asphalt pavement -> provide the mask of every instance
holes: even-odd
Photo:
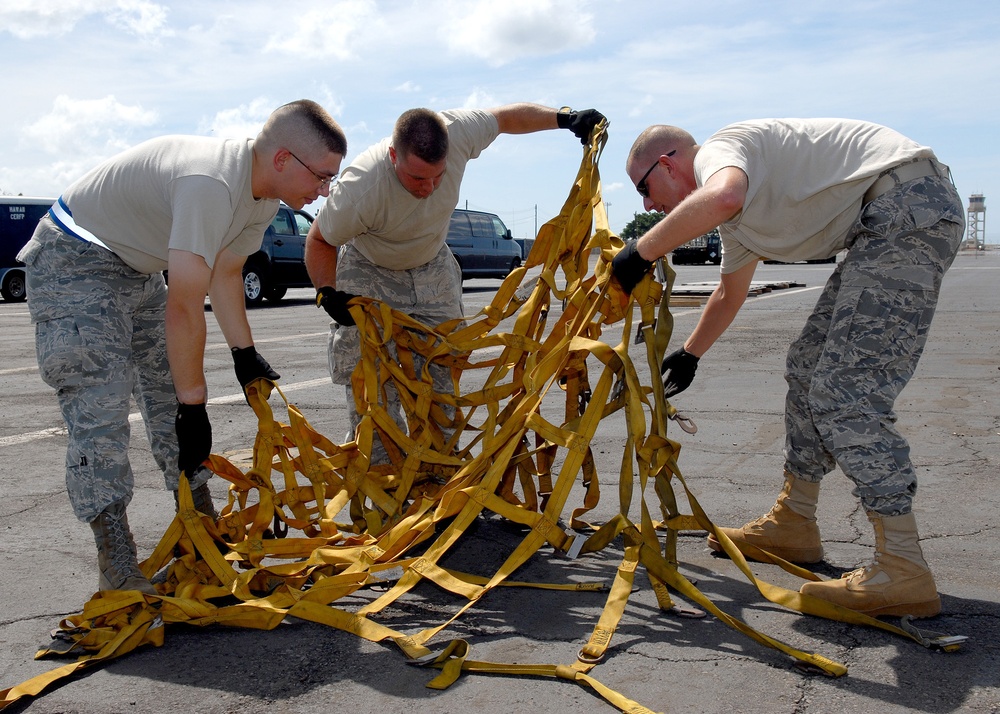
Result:
[[[898,427],[909,439],[920,482],[915,506],[925,554],[941,592],[944,613],[918,626],[969,638],[957,652],[937,652],[882,630],[805,616],[767,602],[729,560],[712,556],[701,533],[684,533],[678,543],[679,570],[719,607],[771,637],[847,665],[849,673],[839,678],[803,674],[789,657],[752,640],[713,617],[686,619],[661,612],[645,577],[639,577],[606,659],[590,673],[599,681],[653,711],[795,713],[1000,712],[1000,542],[1000,415],[1000,252],[961,254],[947,276],[928,344],[916,375],[897,403]],[[289,621],[270,631],[169,625],[162,648],[144,648],[73,677],[4,710],[31,714],[182,711],[214,714],[348,712],[607,712],[615,710],[585,687],[554,678],[467,674],[443,692],[425,687],[437,671],[408,665],[395,645],[373,644],[350,634],[303,621]],[[73,518],[64,485],[65,432],[54,394],[39,378],[26,305],[0,302],[0,403],[6,418],[0,426],[0,526],[4,563],[0,586],[0,689],[12,687],[65,662],[32,659],[62,618],[79,611],[97,586],[95,547],[90,529]],[[761,265],[756,279],[802,284],[750,298],[731,328],[701,361],[695,383],[673,403],[699,426],[696,434],[670,433],[682,446],[678,465],[713,523],[736,526],[767,511],[782,484],[784,356],[834,265]],[[429,644],[462,636],[473,646],[470,658],[495,662],[571,664],[598,621],[606,593],[496,589]],[[306,290],[291,290],[283,303],[250,311],[258,349],[282,375],[280,385],[318,431],[341,442],[348,424],[342,390],[330,384],[326,371],[327,320]],[[238,389],[220,332],[210,316],[206,365],[215,449],[237,463],[248,458],[257,426]],[[833,472],[824,480],[818,516],[828,555],[816,572],[832,577],[869,560],[872,532],[843,473]],[[131,454],[137,488],[129,513],[141,556],[149,554],[173,517],[173,500],[154,465],[140,420],[134,420]],[[571,561],[544,548],[514,576],[526,582],[611,581],[623,554],[620,538],[601,552]],[[448,564],[461,570],[500,562],[524,535],[515,525],[495,517],[479,519]],[[597,522],[618,512],[617,474],[626,435],[621,420],[604,419],[592,444],[602,485],[602,502],[588,518]],[[452,595],[428,586],[384,614],[383,623],[408,632],[439,624],[462,606]],[[499,280],[471,280],[464,285],[467,314],[490,302]],[[758,579],[797,589],[798,579],[772,565],[754,564]],[[678,284],[717,279],[717,267],[678,266]],[[695,325],[700,307],[674,309],[679,340]],[[633,354],[645,384],[651,380],[636,347]],[[608,328],[604,339],[617,344],[621,325]],[[224,484],[216,478],[211,486],[221,504]]]

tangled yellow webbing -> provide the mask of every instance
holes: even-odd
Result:
[[[1,708],[83,668],[121,655],[143,644],[162,645],[166,623],[220,624],[269,630],[290,616],[328,625],[376,642],[392,640],[409,659],[442,670],[428,686],[444,689],[464,671],[546,676],[577,681],[623,711],[649,711],[589,676],[610,646],[640,566],[644,567],[662,610],[674,609],[670,588],[753,639],[836,676],[846,672],[844,665],[795,649],[758,632],[715,606],[677,570],[676,543],[679,530],[713,531],[733,561],[767,599],[796,610],[914,636],[885,623],[757,580],[727,536],[717,531],[689,490],[678,468],[679,444],[666,436],[668,421],[677,416],[659,389],[641,383],[629,353],[635,306],[639,307],[639,332],[654,381],[673,325],[662,286],[650,276],[628,297],[611,278],[610,261],[623,244],[609,229],[597,164],[607,136],[603,125],[596,129],[561,213],[542,227],[524,264],[505,279],[490,305],[468,321],[428,327],[372,299],[358,298],[350,306],[362,338],[362,359],[351,381],[361,421],[355,440],[338,446],[314,430],[300,411],[285,400],[288,423],[276,421],[267,400],[276,385],[259,379],[246,392],[259,421],[251,468],[244,472],[219,455],[210,457],[212,471],[229,482],[229,499],[217,522],[195,511],[186,480],[182,479],[179,513],[142,569],[148,578],[166,569],[156,597],[132,591],[99,591],[80,613],[62,621],[54,643],[36,656],[78,654],[76,661],[4,691]],[[434,652],[426,644],[494,587],[512,585],[571,590],[604,590],[603,583],[511,583],[507,578],[545,544],[575,556],[601,550],[621,535],[625,552],[608,591],[608,602],[588,641],[572,664],[505,664],[468,660],[469,643],[455,639]],[[528,527],[523,540],[489,579],[450,570],[438,564],[483,510]],[[404,633],[370,619],[425,579],[465,600],[447,621],[423,631]],[[617,477],[619,513],[603,525],[582,520],[600,501],[600,482],[590,445],[600,421],[621,414],[627,444]],[[387,570],[399,576],[382,595],[352,610],[337,604],[347,596],[384,579]],[[408,424],[404,432],[380,405],[390,384],[398,391]],[[432,362],[450,369],[454,394],[435,393],[427,367]],[[391,464],[371,465],[371,445],[377,433],[390,454]],[[564,521],[571,489],[579,477],[585,496]],[[622,323],[618,345],[601,341],[605,329]],[[662,520],[655,521],[646,498],[651,480]],[[683,488],[692,513],[679,513],[674,484]],[[775,558],[774,562],[806,579],[817,576]],[[548,325],[553,300],[562,302],[562,312]],[[640,512],[633,521],[629,510],[637,493]],[[592,251],[598,251],[596,270],[588,272]],[[601,371],[594,384],[589,374],[596,364]],[[666,295],[674,274],[667,268]]]

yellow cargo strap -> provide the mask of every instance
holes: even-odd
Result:
[[[159,596],[117,591],[97,592],[80,614],[65,618],[38,657],[73,654],[78,660],[2,692],[1,709],[81,669],[124,654],[141,645],[162,646],[166,624],[180,623],[273,629],[289,615],[337,628],[374,642],[393,641],[411,663],[442,670],[427,686],[444,689],[464,671],[551,677],[587,686],[621,711],[646,712],[646,708],[596,681],[589,673],[606,655],[642,567],[663,611],[697,616],[708,612],[754,640],[785,653],[805,666],[838,677],[846,672],[844,665],[797,649],[761,633],[717,607],[677,570],[677,535],[687,529],[714,533],[736,566],[767,600],[800,612],[883,629],[935,648],[955,650],[963,638],[919,631],[906,620],[901,628],[761,581],[753,575],[739,549],[708,519],[677,466],[681,446],[666,436],[669,420],[694,429],[664,398],[656,376],[673,329],[668,300],[675,274],[667,265],[663,285],[649,276],[627,297],[611,277],[610,261],[623,244],[609,229],[597,165],[607,137],[604,124],[595,130],[561,213],[542,227],[524,264],[505,279],[491,304],[470,320],[429,327],[370,298],[353,299],[350,309],[362,338],[362,359],[351,379],[357,408],[363,416],[354,441],[337,445],[317,432],[272,382],[257,380],[246,393],[259,420],[251,466],[245,473],[220,455],[209,458],[213,472],[230,483],[228,501],[216,522],[195,510],[187,481],[182,477],[178,514],[142,568],[148,578],[160,572]],[[453,640],[432,651],[427,643],[493,589],[502,586],[608,592],[607,602],[586,643],[570,664],[506,664],[471,660],[467,641]],[[490,578],[443,568],[440,558],[460,545],[468,526],[485,511],[525,526],[529,531]],[[612,582],[528,583],[510,581],[510,575],[546,544],[574,559],[603,549],[621,534],[626,547]],[[427,579],[463,602],[444,623],[421,631],[403,633],[370,619]],[[600,502],[600,480],[590,446],[599,423],[620,413],[627,442],[617,477],[619,513],[603,525],[583,520]],[[629,353],[637,305],[639,321],[636,330],[654,385],[642,385]],[[387,388],[397,390],[408,422],[405,433],[379,404]],[[435,393],[427,365],[447,367],[454,387],[452,394]],[[337,604],[373,585],[385,591],[361,607]],[[391,455],[391,464],[371,465],[371,444],[377,434]],[[288,423],[276,421],[268,401],[274,390],[285,403]],[[814,574],[765,554],[761,555],[803,579],[817,579]],[[621,342],[614,346],[602,340],[605,328],[622,322]],[[564,522],[573,486],[579,478],[585,494]],[[553,325],[548,320],[553,299],[565,306]],[[691,513],[682,513],[674,493],[682,488]],[[649,507],[650,484],[660,507],[657,521]],[[697,605],[701,610],[674,603],[671,591]],[[588,266],[594,250],[599,254],[593,275]],[[637,496],[638,515],[630,515]]]

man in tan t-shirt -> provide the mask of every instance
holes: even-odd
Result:
[[[742,122],[724,127],[699,146],[685,130],[667,125],[650,126],[636,139],[625,167],[647,209],[668,214],[639,240],[629,243],[613,260],[613,273],[627,293],[645,277],[654,260],[718,226],[722,240],[721,279],[691,336],[662,362],[665,396],[674,396],[691,384],[699,359],[730,325],[745,300],[757,263],[764,258],[786,261],[829,258],[846,248],[846,255],[829,280],[800,337],[790,347],[787,359],[785,486],[770,513],[739,528],[717,528],[749,557],[762,549],[792,562],[813,563],[824,557],[815,514],[821,478],[838,465],[854,483],[876,535],[876,558],[871,564],[833,581],[804,583],[800,591],[871,615],[933,616],[941,610],[934,580],[921,552],[912,504],[917,484],[906,441],[894,426],[893,402],[913,374],[923,348],[944,274],[956,255],[964,230],[963,209],[946,167],[937,161],[931,150],[884,126],[844,119],[771,119]],[[713,550],[724,550],[718,531],[708,538]]]
[[[275,109],[254,141],[175,136],[152,139],[106,161],[72,184],[61,196],[18,257],[26,263],[28,305],[36,330],[36,345],[41,377],[56,390],[68,429],[67,490],[76,517],[92,526],[98,550],[99,589],[138,589],[154,595],[156,591],[140,570],[125,511],[132,497],[133,477],[128,458],[130,396],[134,396],[145,422],[154,457],[175,497],[181,472],[189,479],[197,509],[215,516],[207,481],[211,474],[202,466],[212,447],[204,368],[206,295],[232,353],[237,377],[243,388],[258,378],[277,379],[278,375],[256,351],[246,313],[241,273],[246,257],[259,250],[264,233],[282,201],[297,209],[325,194],[346,153],[346,138],[337,123],[315,102],[300,100]],[[170,287],[167,291],[162,271],[169,269]]]
[[[361,421],[351,386],[351,374],[361,361],[360,336],[346,305],[354,294],[374,298],[432,327],[463,316],[461,270],[445,240],[466,167],[501,134],[522,134],[560,128],[572,131],[582,142],[588,141],[595,126],[605,118],[595,110],[560,110],[529,103],[516,103],[485,110],[449,110],[441,113],[422,108],[408,110],[397,119],[392,136],[367,149],[345,169],[312,226],[307,238],[306,267],[318,293],[318,302],[333,318],[328,359],[333,383],[345,385],[350,425],[347,438],[352,440]],[[405,434],[407,427],[399,396],[391,383],[386,387],[386,411]],[[428,367],[436,392],[452,393],[449,371],[435,362]],[[377,432],[372,445],[372,463],[384,464],[392,460]],[[454,421],[455,407],[442,406],[448,421]],[[446,440],[454,430],[446,426],[441,430]]]

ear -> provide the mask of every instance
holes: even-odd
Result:
[[[390,145],[388,151],[391,163],[395,166],[397,159],[397,154],[394,146]]]
[[[291,156],[290,152],[287,149],[281,148],[275,151],[272,158],[272,164],[275,171],[279,173],[283,172],[284,168]]]

